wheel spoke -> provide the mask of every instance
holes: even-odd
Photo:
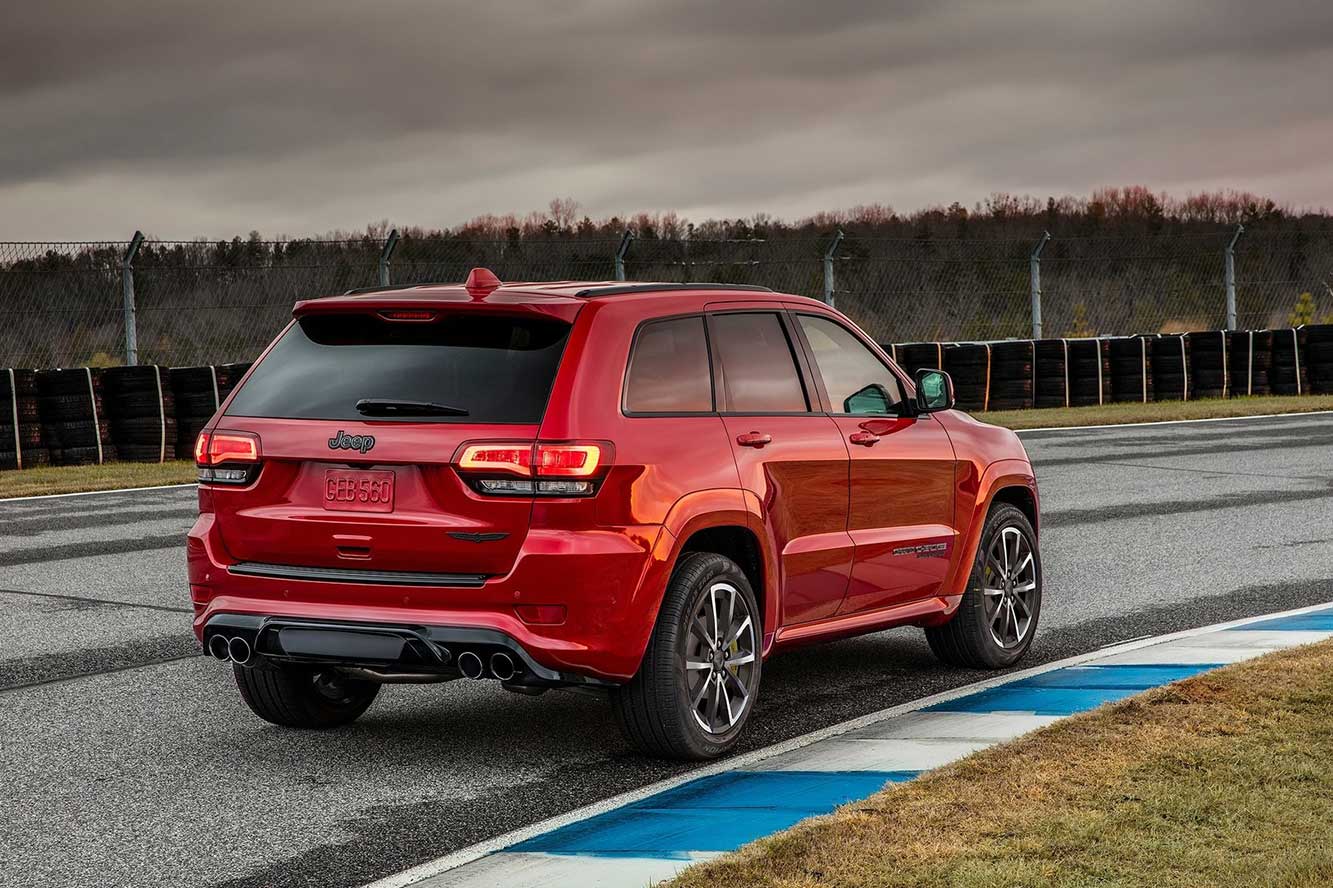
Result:
[[[716,591],[716,586],[709,590],[709,598],[713,623],[713,633],[712,631],[710,646],[714,649],[718,648],[720,644],[721,631],[719,621],[717,608]]]
[[[1033,561],[1033,555],[1030,550],[1027,555],[1019,565],[1014,572],[1015,576],[1022,576],[1028,567]]]
[[[714,680],[709,680],[714,688],[714,692],[712,696],[708,720],[710,730],[713,730],[716,724],[720,707],[721,687],[720,681]]]
[[[1002,532],[1000,542],[1004,565],[1004,572],[1007,577],[1010,573],[1010,560],[1009,549],[1006,540],[1006,534]]]
[[[705,620],[701,618],[697,615],[693,616],[691,634],[695,636],[703,649],[712,649],[711,637],[708,631]]]
[[[712,663],[708,661],[702,661],[686,660],[686,666],[687,670],[707,670],[712,668]]]
[[[1005,608],[1003,602],[1000,602],[993,613],[990,618],[990,624],[993,630],[996,624],[1005,613]],[[999,629],[1002,633],[1003,628]]]
[[[735,667],[752,663],[755,659],[755,655],[752,651],[738,657],[731,658],[726,661],[727,665]]]
[[[738,713],[733,712],[730,692],[727,687],[727,683],[721,675],[718,676],[718,684],[726,710],[728,727],[734,725]]]
[[[1017,593],[1027,593],[1033,591],[1036,587],[1035,581],[1020,585],[1015,587],[1014,591]]]
[[[1015,606],[1023,608],[1023,616],[1025,619],[1030,618],[1031,612],[1026,602],[1021,597],[1015,596],[1013,600]]]
[[[751,624],[750,616],[747,614],[738,626],[735,626],[724,641],[723,646],[728,647],[734,642],[738,641],[741,635]]]
[[[691,709],[697,711],[699,706],[712,683],[711,676],[705,678],[701,683],[696,694],[693,698],[691,704]]]
[[[1004,593],[1004,589],[990,588],[983,588],[983,594],[990,596],[1002,596]]]

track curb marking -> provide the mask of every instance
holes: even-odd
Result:
[[[632,804],[698,779],[727,772],[746,770],[765,760],[902,715],[934,707],[987,690],[1001,687],[1040,675],[1181,639],[1186,639],[1266,621],[1329,609],[1333,602],[1324,603],[1244,618],[1166,634],[1135,639],[1026,669],[1018,670],[864,715],[757,750],[723,760],[520,828],[367,884],[362,888],[403,888],[443,874],[538,836]]]

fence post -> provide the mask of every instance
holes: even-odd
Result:
[[[614,258],[614,279],[618,281],[625,281],[625,258],[630,244],[634,237],[633,232],[627,228],[623,232],[622,237]]]
[[[1225,330],[1234,330],[1237,326],[1237,312],[1235,278],[1234,249],[1239,237],[1244,233],[1244,225],[1238,224],[1234,233],[1225,250],[1225,267],[1226,319]]]
[[[123,299],[125,355],[125,363],[130,367],[138,364],[136,304],[133,275],[133,262],[144,240],[144,234],[137,229],[122,259],[121,268]]]
[[[386,287],[390,285],[390,263],[399,241],[399,231],[395,227],[389,233],[380,256],[378,266],[380,286]]]
[[[843,231],[837,230],[832,242],[826,250],[823,257],[824,287],[824,296],[823,300],[830,308],[835,306],[835,297],[834,262],[836,251],[844,238]]]
[[[1042,251],[1047,242],[1052,238],[1047,230],[1032,251],[1030,257],[1030,289],[1032,336],[1034,340],[1042,338],[1043,330],[1041,307],[1041,299],[1042,295],[1040,273],[1040,259]]]

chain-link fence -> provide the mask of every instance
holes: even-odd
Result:
[[[1222,328],[1228,325],[1228,292],[1232,295],[1236,328],[1262,328],[1333,320],[1333,229],[1235,232],[1157,236],[1014,239],[897,239],[838,234],[820,237],[790,235],[760,240],[559,237],[482,241],[445,235],[325,240],[194,242],[0,243],[0,366],[45,367],[154,362],[178,366],[252,359],[282,326],[296,300],[379,284],[461,281],[473,266],[489,267],[505,280],[633,280],[756,284],[833,302],[880,341],[988,340],[1034,336],[1035,305],[1039,305],[1042,335],[1068,337]]]

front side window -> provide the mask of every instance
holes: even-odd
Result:
[[[810,409],[787,335],[777,313],[717,313],[712,319],[715,347],[719,356],[727,411],[737,413],[803,413]]]
[[[625,408],[628,413],[706,413],[714,411],[711,372],[703,318],[697,316],[656,321],[644,325],[636,337],[626,381]]]
[[[825,317],[810,315],[798,315],[799,323],[811,350],[816,372],[820,374],[829,397],[831,412],[854,415],[890,415],[903,397],[901,385],[894,373],[851,332],[841,325]]]

